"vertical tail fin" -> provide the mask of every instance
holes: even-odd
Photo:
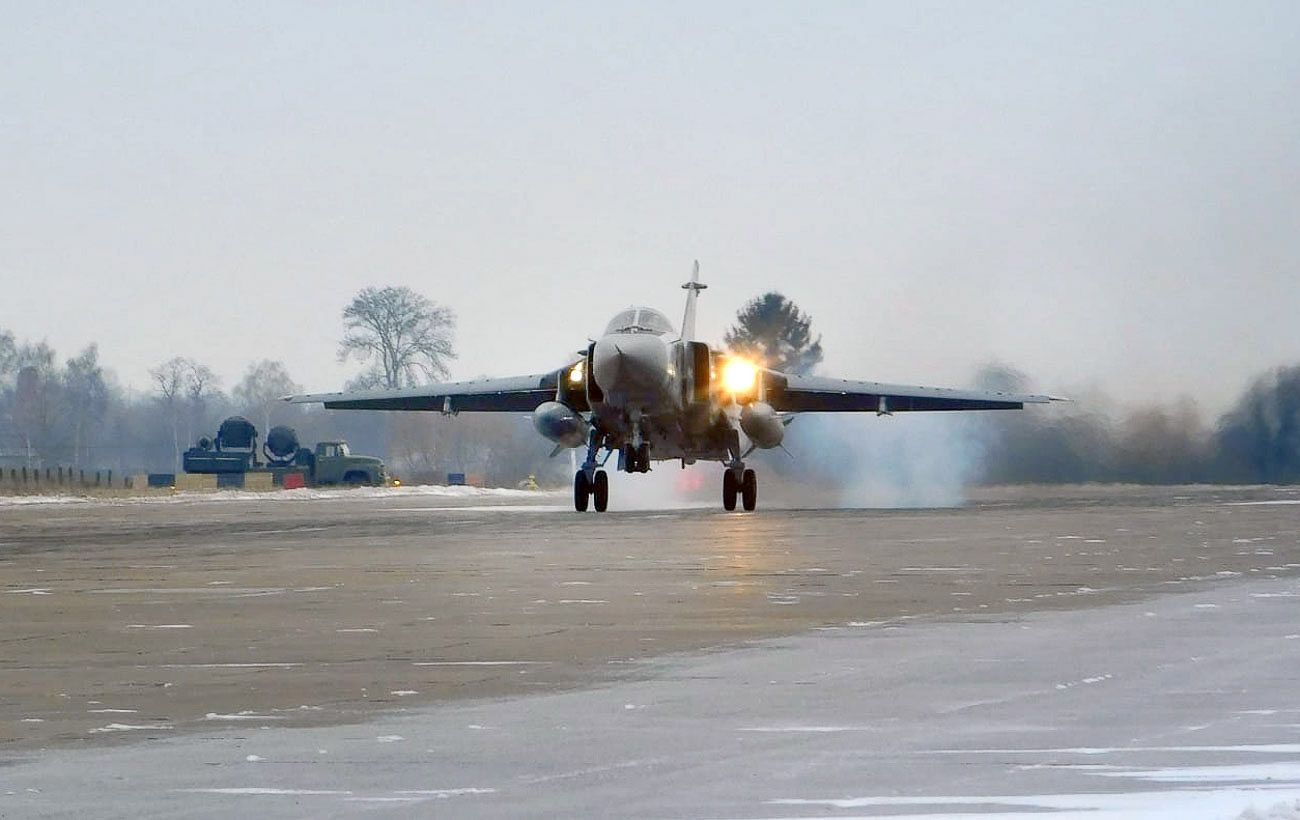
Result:
[[[681,327],[681,337],[684,342],[695,341],[695,326],[696,304],[699,292],[708,286],[699,282],[699,262],[695,259],[690,281],[682,285],[682,288],[688,290],[684,315]]]

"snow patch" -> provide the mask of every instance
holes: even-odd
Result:
[[[1260,811],[1252,807],[1247,809],[1237,816],[1237,820],[1300,820],[1300,800],[1281,802]]]
[[[476,661],[439,661],[413,662],[412,666],[423,667],[444,667],[467,666],[514,666],[537,665],[548,665],[549,662],[514,660],[493,661],[485,660]]]
[[[106,726],[89,730],[91,734],[130,731],[165,730],[171,730],[173,727],[167,724],[143,725],[134,725],[118,723],[111,723]]]
[[[307,796],[320,795],[333,795],[346,796],[354,793],[348,790],[294,789],[255,787],[228,787],[226,788],[197,788],[174,790],[180,793],[231,795]]]
[[[741,727],[737,731],[759,733],[831,733],[852,732],[873,731],[872,727],[854,726],[791,725],[790,726],[756,727]]]

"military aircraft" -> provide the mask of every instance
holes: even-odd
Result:
[[[680,460],[682,467],[700,460],[722,462],[722,507],[731,512],[739,499],[745,512],[756,509],[757,477],[744,461],[754,450],[778,448],[795,413],[872,411],[884,416],[897,412],[1022,409],[1025,404],[1055,401],[1049,396],[905,386],[782,373],[709,346],[695,338],[696,302],[703,285],[697,261],[690,280],[681,287],[688,291],[680,334],[663,313],[648,307],[630,307],[614,316],[601,335],[556,370],[534,375],[426,385],[409,389],[286,396],[291,403],[322,403],[326,409],[461,412],[530,412],[537,432],[556,444],[555,452],[585,446],[586,456],[574,479],[574,506],[578,512],[607,510],[610,486],[604,467],[615,453],[619,471],[647,473],[653,461]]]

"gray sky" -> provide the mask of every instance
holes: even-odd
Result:
[[[1217,411],[1258,371],[1300,358],[1300,3],[896,3],[535,4],[11,3],[0,3],[0,327],[54,344],[64,356],[93,340],[125,383],[147,389],[147,367],[178,353],[208,362],[232,385],[253,358],[280,358],[308,389],[334,389],[355,369],[335,362],[342,306],[364,285],[405,284],[458,311],[456,378],[549,370],[626,303],[651,303],[677,319],[692,257],[703,263],[700,333],[715,341],[745,298],[778,288],[811,313],[825,340],[827,374],[913,383],[962,385],[990,358],[1016,364],[1053,392],[1096,386],[1134,403],[1187,393]]]

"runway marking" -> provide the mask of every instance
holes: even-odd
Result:
[[[266,715],[258,714],[248,711],[240,711],[242,712],[231,714],[207,713],[203,720],[212,721],[249,721],[272,720],[283,720],[284,716]]]
[[[194,628],[189,624],[164,624],[158,625],[136,624],[127,624],[126,629],[150,629],[157,630],[180,629],[187,629]]]
[[[42,596],[53,594],[48,588],[30,588],[32,589],[8,590],[4,594],[26,594]]]

